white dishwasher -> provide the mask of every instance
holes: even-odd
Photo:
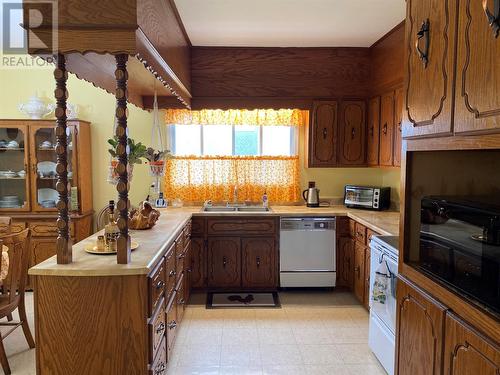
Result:
[[[336,252],[335,217],[286,217],[281,219],[280,240],[280,287],[334,287],[336,283]]]

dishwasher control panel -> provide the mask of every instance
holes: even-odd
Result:
[[[294,217],[292,218],[283,218],[281,221],[281,231],[298,230],[335,230],[335,218],[326,218],[306,217],[302,217],[298,218]]]

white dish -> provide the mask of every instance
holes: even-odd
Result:
[[[48,201],[50,200],[57,201],[59,196],[57,191],[55,189],[47,188],[40,188],[42,189],[38,189],[38,202],[40,203],[44,201]]]
[[[52,171],[54,175],[56,172],[56,164],[55,162],[47,161],[42,161],[37,164],[37,168],[38,172],[40,172],[44,175],[45,175],[49,176]]]
[[[19,201],[19,197],[15,195],[9,195],[7,196],[3,196],[1,199],[1,201],[7,202],[7,201],[11,202],[13,201],[17,202]]]

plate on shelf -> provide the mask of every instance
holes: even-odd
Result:
[[[53,201],[57,202],[59,196],[58,192],[54,189],[48,188],[41,188],[39,189],[38,190],[38,202],[40,203],[44,201]]]
[[[43,162],[38,162],[37,167],[38,172],[40,172],[44,175],[56,174],[56,163],[51,161],[41,161]]]
[[[87,244],[84,249],[88,253],[102,255],[107,255],[114,254],[118,253],[115,251],[102,251],[98,250],[96,245],[91,244]],[[131,249],[132,251],[138,248],[139,246],[139,244],[137,242],[133,241],[131,241]]]

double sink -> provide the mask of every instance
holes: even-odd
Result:
[[[202,209],[203,212],[243,212],[254,213],[269,212],[270,208],[262,206],[257,206],[235,205],[211,205],[209,206],[204,206]]]

